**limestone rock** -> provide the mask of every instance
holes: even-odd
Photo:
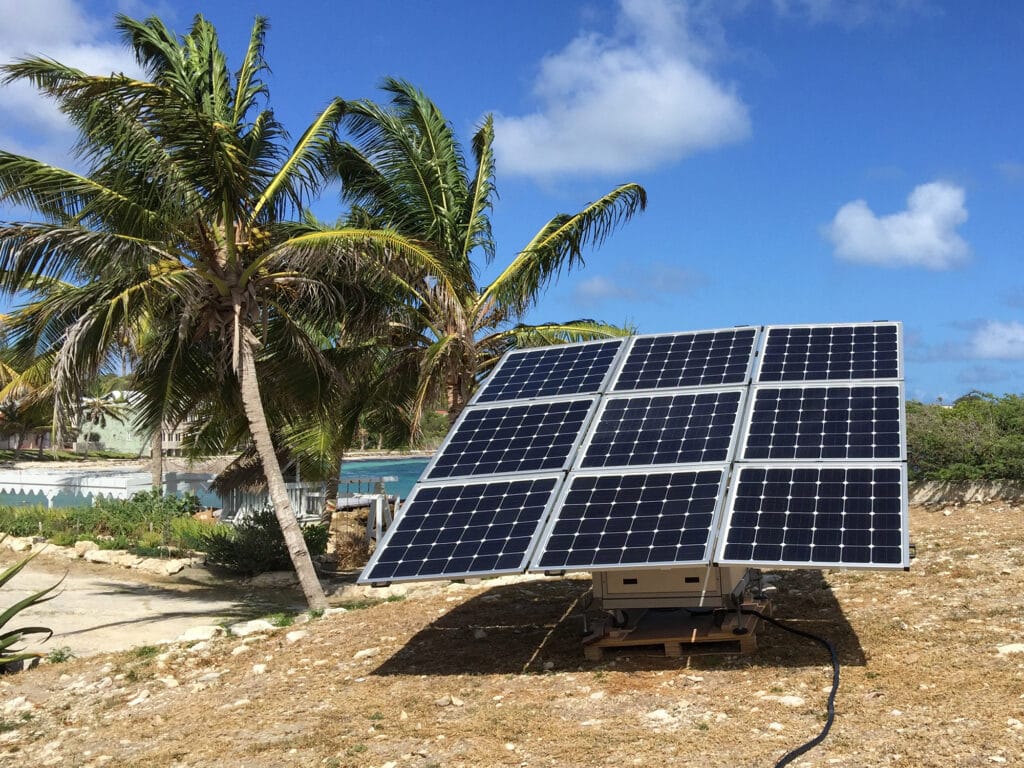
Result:
[[[259,632],[271,631],[275,629],[274,625],[265,619],[256,619],[250,621],[240,622],[229,626],[229,631],[232,635],[242,637]]]
[[[287,633],[285,637],[288,643],[294,643],[304,638],[309,634],[308,631],[302,630],[296,630]]]
[[[127,554],[125,550],[107,550],[97,549],[86,552],[84,559],[90,562],[104,564],[112,564],[116,557]]]
[[[75,542],[74,547],[77,557],[84,557],[89,552],[98,550],[99,546],[96,542],[89,540],[83,540]]]
[[[178,642],[195,642],[211,640],[215,637],[224,633],[224,628],[214,625],[200,625],[187,630],[178,637]]]

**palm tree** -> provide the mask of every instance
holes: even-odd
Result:
[[[487,116],[472,141],[473,168],[467,165],[462,147],[439,109],[423,93],[404,81],[387,79],[381,87],[391,95],[390,107],[364,101],[349,104],[344,119],[355,143],[340,145],[336,153],[343,199],[351,205],[352,220],[386,225],[405,235],[430,244],[445,266],[445,281],[426,270],[408,278],[412,297],[404,314],[394,317],[393,343],[404,354],[398,368],[417,377],[416,413],[444,396],[453,422],[476,388],[504,352],[512,348],[626,335],[628,330],[586,319],[531,325],[522,322],[547,285],[563,271],[583,264],[584,249],[599,246],[615,229],[646,207],[646,192],[636,184],[622,184],[575,214],[560,214],[549,220],[488,286],[477,285],[475,257],[481,256],[489,264],[496,252],[489,216],[495,194],[492,118]]]
[[[263,393],[296,381],[314,391],[328,387],[335,372],[316,341],[344,320],[349,331],[372,323],[395,289],[392,282],[377,290],[380,261],[408,258],[429,269],[433,255],[399,235],[377,229],[329,228],[301,218],[304,202],[319,193],[330,173],[326,150],[334,143],[344,104],[333,99],[289,148],[285,131],[266,104],[264,44],[267,22],[257,17],[242,64],[232,77],[213,26],[197,15],[189,33],[178,39],[159,19],[135,20],[120,15],[115,24],[145,73],[143,81],[120,74],[94,77],[46,58],[31,57],[3,67],[7,82],[28,81],[55,101],[79,132],[78,155],[88,170],[83,175],[0,150],[0,199],[34,209],[41,221],[0,224],[0,289],[15,293],[38,284],[39,278],[64,280],[68,286],[22,307],[12,320],[12,334],[24,344],[54,355],[55,425],[61,430],[82,389],[123,337],[145,321],[147,330],[134,373],[134,388],[141,392],[138,425],[153,430],[181,420],[211,399],[244,414],[300,583],[311,608],[327,604],[288,498],[266,418]]]

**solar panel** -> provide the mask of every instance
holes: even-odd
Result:
[[[899,460],[903,457],[901,388],[896,384],[884,385],[777,387],[756,387],[741,457],[746,460],[778,459],[819,460],[838,459]]]
[[[533,570],[582,570],[645,566],[699,564],[709,562],[712,527],[722,492],[725,467],[705,470],[681,470],[606,474],[580,473],[571,475],[531,566]]]
[[[421,484],[414,489],[365,569],[359,581],[380,582],[522,572],[539,527],[560,483],[559,475],[457,484]]]
[[[580,399],[467,408],[424,475],[430,480],[522,472],[566,469],[573,450],[595,402],[595,397]]]
[[[905,537],[907,496],[905,473],[900,465],[868,467],[751,465],[740,467],[733,482],[730,505],[720,538],[717,562],[725,564],[814,567],[905,567],[909,562],[909,547]]]
[[[520,572],[713,565],[894,568],[908,565],[905,424],[900,323],[751,327],[645,336],[510,352],[501,360],[460,417],[390,527],[360,579],[360,583]]]
[[[756,328],[738,328],[726,330],[634,337],[624,362],[612,388],[613,392],[736,384],[746,383],[749,375],[757,332]]]
[[[768,327],[756,381],[763,382],[892,379],[901,378],[898,323],[876,323],[857,325]]]
[[[481,403],[593,393],[598,392],[616,356],[623,344],[622,338],[613,340],[580,344],[568,344],[509,353],[486,380],[474,399],[473,403]]]
[[[731,448],[744,389],[731,389],[722,391],[610,397],[604,400],[586,444],[581,448],[578,466],[584,468],[646,466],[652,465],[727,462],[731,457]]]

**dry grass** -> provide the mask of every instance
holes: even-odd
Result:
[[[667,659],[652,648],[608,654],[602,663],[584,662],[579,644],[581,600],[588,583],[570,579],[423,586],[399,602],[382,602],[299,626],[309,634],[289,640],[284,629],[257,639],[226,638],[193,650],[175,646],[144,665],[126,654],[73,661],[0,681],[0,706],[23,696],[34,706],[24,722],[13,705],[0,735],[0,759],[13,765],[122,766],[332,766],[408,768],[502,766],[767,766],[820,730],[830,671],[822,649],[768,626],[755,655]],[[1024,519],[1019,508],[996,504],[943,510],[912,509],[912,532],[920,553],[911,572],[783,572],[775,615],[835,640],[843,666],[836,724],[825,744],[798,760],[796,766],[1019,766],[1024,746],[1024,653],[999,653],[999,647],[1024,642],[1024,612],[1019,595],[1024,578]]]

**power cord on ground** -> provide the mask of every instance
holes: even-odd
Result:
[[[833,670],[832,685],[827,704],[827,716],[825,724],[817,736],[786,754],[776,763],[775,768],[782,768],[820,744],[826,737],[834,721],[835,713],[835,700],[838,690],[840,679],[840,668],[838,656],[836,649],[832,642],[825,638],[788,625],[755,609],[747,608],[740,608],[740,612],[752,615],[785,631],[814,641],[822,645],[829,651]]]

